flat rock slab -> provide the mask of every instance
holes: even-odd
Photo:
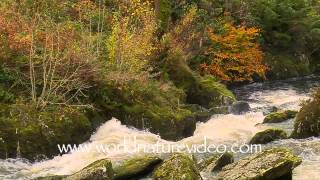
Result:
[[[152,172],[155,167],[162,162],[162,161],[163,160],[158,157],[149,156],[145,157],[139,157],[135,158],[125,161],[120,165],[119,166],[115,166],[113,170],[114,170],[114,180],[126,180],[140,177]]]
[[[232,164],[225,166],[219,174],[218,174],[216,179],[227,180],[238,180],[242,179],[253,180],[273,180],[279,178],[291,176],[292,170],[296,167],[301,164],[302,160],[296,156],[290,151],[286,149],[278,148],[266,150],[260,153],[254,154],[240,160]]]

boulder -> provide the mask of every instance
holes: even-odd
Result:
[[[207,122],[213,115],[218,114],[228,114],[229,112],[229,107],[227,106],[216,107],[208,109],[204,108],[199,105],[192,104],[190,105],[185,105],[184,107],[188,109],[193,112],[195,118],[197,122]]]
[[[160,158],[156,157],[148,156],[150,157],[141,157],[132,159],[125,161],[121,164],[119,166],[115,166],[113,170],[114,170],[114,180],[127,180],[133,178],[143,177],[143,176],[148,174],[152,172],[156,166],[162,162],[162,160]]]
[[[183,154],[178,153],[173,155],[168,159],[166,160],[157,168],[155,170],[153,173],[153,178],[156,180],[200,180],[202,179],[194,161],[193,161],[192,157],[188,156],[189,155]]]
[[[225,166],[234,162],[234,159],[233,154],[227,152],[221,155],[213,155],[211,158],[204,160],[198,164],[198,167],[200,171],[204,171],[213,172],[219,171]]]
[[[297,111],[287,110],[285,111],[281,111],[272,113],[266,116],[263,122],[264,123],[280,123],[290,119],[295,118],[295,117],[297,113]]]
[[[18,153],[23,157],[32,161],[41,160],[45,158],[50,158],[60,153],[57,144],[79,144],[89,139],[90,136],[93,131],[90,121],[80,109],[69,107],[50,107],[41,111],[31,105],[21,104],[13,104],[9,105],[5,104],[0,104],[0,158],[16,158]],[[20,152],[17,152],[17,144],[19,144]]]
[[[99,160],[89,165],[83,169],[76,173],[64,179],[68,180],[112,180],[113,178],[113,173],[111,161],[107,159],[101,159],[103,160]]]
[[[278,148],[271,149],[265,150],[263,152],[250,155],[249,156],[229,165],[225,166],[222,170],[217,176],[217,179],[226,180],[224,179],[231,180],[245,179],[252,180],[266,180],[283,179],[292,177],[292,172],[294,168],[301,164],[302,160],[296,156],[290,151],[286,149]]]
[[[220,83],[215,79],[211,76],[204,76],[206,77],[199,76],[191,70],[184,58],[180,53],[170,53],[166,59],[164,63],[165,65],[164,69],[167,69],[167,74],[171,81],[179,88],[183,89],[187,95],[186,101],[190,104],[197,104],[206,108],[209,109],[213,107],[217,107],[221,106],[230,105],[236,100],[235,95],[229,90],[228,90],[226,86]]]
[[[134,127],[141,130],[147,130],[155,134],[159,134],[163,139],[176,141],[193,135],[196,127],[196,119],[192,111],[184,106],[185,96],[186,96],[183,90],[179,89],[172,85],[155,82],[142,83],[141,81],[130,81],[128,87],[119,89],[118,85],[113,82],[98,91],[94,91],[91,97],[102,115],[96,114],[93,116],[100,117],[104,117],[103,120],[110,119],[114,117],[120,120],[122,124]],[[100,118],[90,118],[90,120],[95,119],[102,119]]]
[[[234,94],[229,90],[228,90],[226,86],[216,81],[214,78],[210,77],[198,77],[196,78],[196,82],[187,92],[187,102],[189,103],[198,104],[204,107],[209,109],[212,108],[231,105],[236,99]]]
[[[281,139],[286,139],[288,137],[286,132],[282,130],[278,129],[268,129],[266,130],[258,133],[250,140],[249,144],[266,144],[273,141]]]
[[[272,113],[279,111],[279,108],[275,106],[265,106],[267,107],[259,108],[257,109],[262,110],[264,116],[266,116]]]
[[[249,104],[247,102],[241,101],[236,101],[238,102],[234,102],[231,107],[230,110],[231,113],[236,115],[240,115],[249,111],[251,110],[249,109],[251,109]]]
[[[291,136],[293,138],[299,139],[311,137],[316,137],[320,136],[320,89],[314,96],[313,100],[310,101],[304,104],[297,116],[295,120],[294,130]]]

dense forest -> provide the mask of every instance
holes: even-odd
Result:
[[[44,1],[30,0],[1,0],[0,7],[0,158],[14,157],[18,154],[31,160],[37,160],[58,154],[57,143],[81,143],[87,140],[97,127],[114,117],[120,120],[123,124],[140,129],[147,129],[167,140],[178,140],[192,135],[196,127],[196,123],[214,114],[226,112],[229,105],[236,101],[236,97],[228,88],[256,82],[284,79],[309,75],[320,71],[320,1],[316,0],[147,0],[48,0]],[[319,112],[319,93],[314,100],[306,103],[303,112],[307,114],[309,109]],[[310,129],[307,124],[302,126],[313,135],[319,135],[319,129]],[[311,134],[307,132],[302,135],[307,137]],[[301,119],[306,117],[300,114]]]

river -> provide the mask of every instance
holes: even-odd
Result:
[[[223,115],[214,115],[208,122],[202,123],[198,123],[196,130],[193,136],[182,140],[178,142],[172,142],[166,141],[154,134],[144,131],[138,130],[121,125],[120,121],[113,119],[107,122],[97,129],[89,141],[83,144],[87,146],[94,147],[104,144],[120,144],[124,142],[124,137],[136,137],[135,141],[127,141],[128,149],[133,149],[138,144],[150,147],[155,144],[186,145],[199,145],[204,143],[204,136],[210,144],[230,146],[234,144],[246,144],[254,134],[267,128],[274,127],[282,128],[289,133],[293,130],[293,119],[277,124],[273,124],[261,125],[267,111],[274,106],[282,109],[299,110],[302,101],[309,99],[313,88],[320,87],[320,77],[316,76],[310,76],[302,78],[297,78],[284,81],[279,81],[260,83],[256,83],[233,89],[239,100],[247,101],[253,110],[242,115],[235,115],[231,114]],[[41,176],[52,175],[64,175],[71,174],[81,169],[87,165],[99,159],[108,158],[115,164],[131,157],[143,155],[143,152],[134,152],[128,153],[128,150],[111,150],[107,152],[87,151],[77,151],[40,162],[32,163],[22,159],[14,159],[0,160],[0,179],[30,179]],[[293,179],[300,180],[316,180],[320,179],[320,138],[308,138],[310,139],[296,140],[291,139],[276,141],[263,146],[263,148],[276,147],[287,147],[293,150],[294,153],[303,158],[303,163],[293,171]],[[196,153],[195,156],[199,159],[210,156],[210,153]],[[207,173],[202,173],[204,179],[211,179],[215,174]],[[235,153],[236,160],[237,159],[247,154]],[[160,153],[159,156],[168,156],[164,153]]]

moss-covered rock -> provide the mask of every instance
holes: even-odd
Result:
[[[163,162],[163,164],[154,170],[153,174],[153,178],[156,180],[198,180],[202,179],[198,170],[195,163],[192,158],[187,155],[183,154],[174,154],[168,159]]]
[[[223,179],[234,180],[238,179],[259,180],[280,179],[283,177],[288,177],[288,176],[292,178],[292,170],[296,167],[301,164],[302,160],[296,156],[290,151],[286,149],[275,148],[273,149],[264,150],[263,152],[251,155],[236,162],[229,165],[225,166],[222,170],[218,175],[217,179]]]
[[[5,153],[1,153],[1,158],[5,158],[5,155],[14,158],[19,154],[23,157],[32,160],[37,160],[38,158],[49,157],[59,154],[59,150],[56,144],[80,144],[88,139],[93,131],[90,122],[81,110],[73,108],[67,108],[69,107],[61,108],[51,107],[45,110],[39,111],[32,105],[18,104],[6,105],[2,103],[0,110],[0,139],[2,139],[2,143],[0,143],[0,148],[5,148]],[[17,147],[19,143],[20,152],[17,152]]]
[[[268,129],[266,130],[258,133],[250,140],[249,144],[266,144],[273,141],[281,139],[286,139],[288,137],[286,132],[280,129]]]
[[[148,82],[146,83],[138,81],[130,81],[124,87],[116,84],[111,84],[103,88],[99,91],[93,91],[94,93],[91,98],[101,111],[102,115],[106,120],[115,117],[120,120],[123,124],[140,129],[147,129],[151,132],[160,135],[163,139],[172,140],[178,140],[182,138],[192,136],[196,126],[196,120],[192,111],[184,107],[183,104],[185,100],[185,95],[183,91],[176,88],[170,84],[162,84],[155,82]]]
[[[287,110],[285,111],[274,112],[266,116],[263,122],[264,123],[280,123],[290,119],[295,118],[296,114],[298,113],[297,111]]]
[[[205,77],[201,77],[197,75],[191,70],[186,62],[183,57],[178,54],[170,54],[167,58],[165,64],[165,68],[167,72],[169,77],[174,83],[178,88],[184,89],[187,95],[187,103],[200,105],[208,109],[224,105],[228,105],[232,104],[235,100],[234,94],[230,91],[222,84],[218,82],[214,78],[209,76]]]
[[[138,178],[148,174],[152,172],[156,166],[162,162],[162,160],[160,158],[156,157],[148,156],[150,157],[141,157],[132,159],[125,161],[119,165],[114,167],[113,169],[114,171],[114,179],[117,180],[126,180],[134,178]]]
[[[103,160],[99,160],[89,165],[83,169],[76,173],[72,175],[67,177],[66,180],[112,180],[113,178],[113,174],[112,163],[107,159],[101,159]]]
[[[313,136],[317,137],[320,136],[320,90],[318,90],[318,91],[314,96],[313,100],[306,102],[303,106],[300,111],[297,115],[295,121],[294,130],[291,136],[291,137],[299,139],[304,138],[312,137]]]
[[[199,163],[198,167],[200,171],[204,171],[213,172],[219,171],[225,166],[234,162],[234,159],[233,154],[227,152],[221,155],[213,155],[211,158],[203,160],[203,161]]]
[[[227,105],[231,105],[235,100],[236,99],[233,93],[227,89],[225,85],[223,85],[215,80],[214,78],[210,77],[199,77],[196,84],[195,84],[197,88],[193,88],[187,93],[188,97],[187,96],[187,101],[194,104],[198,104],[204,107],[209,108],[218,107]]]
[[[213,116],[211,115],[218,114],[229,114],[229,107],[227,106],[216,107],[208,109],[202,107],[199,105],[193,104],[189,105],[191,104],[187,105],[185,105],[185,108],[189,109],[193,114],[197,122],[207,122]]]

